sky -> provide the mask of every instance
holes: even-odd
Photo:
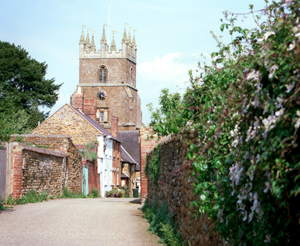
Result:
[[[103,23],[107,24],[110,31],[114,30],[118,47],[120,48],[122,34],[125,24],[135,30],[138,49],[137,57],[137,86],[142,102],[143,122],[147,124],[151,117],[146,105],[150,103],[157,106],[161,89],[167,88],[172,92],[183,92],[189,83],[188,70],[196,68],[197,64],[201,59],[203,53],[206,57],[213,51],[217,50],[215,41],[210,33],[212,31],[219,35],[223,34],[219,31],[220,21],[224,11],[239,13],[249,12],[249,4],[254,4],[256,9],[262,9],[265,5],[264,0],[211,0],[207,1],[195,0],[78,0],[0,0],[0,40],[20,45],[28,51],[31,57],[37,60],[48,63],[47,78],[54,78],[57,84],[63,84],[60,89],[58,101],[51,110],[52,113],[65,103],[69,103],[70,97],[79,81],[79,39],[83,25],[88,30],[95,33],[96,43],[99,47],[99,40]],[[245,20],[246,24],[251,25],[251,20]]]

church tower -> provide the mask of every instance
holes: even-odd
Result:
[[[119,120],[119,130],[135,130],[141,128],[141,117],[140,100],[136,86],[136,58],[137,48],[135,38],[131,33],[124,29],[120,50],[117,47],[113,32],[111,41],[109,45],[107,38],[105,26],[103,26],[99,49],[96,48],[94,33],[90,36],[89,32],[85,33],[82,31],[79,43],[79,81],[76,92],[71,97],[71,105],[97,121],[106,128],[111,128],[110,122],[113,116],[117,116]]]

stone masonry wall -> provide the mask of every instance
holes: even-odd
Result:
[[[57,196],[62,194],[64,187],[73,192],[81,193],[82,172],[81,159],[80,153],[72,142],[70,138],[63,136],[42,136],[30,134],[30,135],[13,136],[12,141],[16,139],[16,138],[22,140],[22,142],[10,142],[11,149],[10,158],[12,163],[11,168],[10,182],[11,186],[9,190],[13,197],[16,198],[20,197],[30,190],[35,190],[42,193],[44,191],[53,196]]]
[[[188,244],[190,246],[214,246],[223,245],[222,241],[214,230],[212,222],[205,216],[199,216],[197,212],[190,203],[198,199],[193,192],[193,181],[194,177],[192,174],[193,171],[191,161],[186,160],[186,155],[188,146],[181,138],[177,137],[175,138],[168,138],[160,144],[160,167],[159,176],[157,184],[149,180],[148,187],[148,197],[147,201],[151,204],[158,204],[167,203],[171,215],[173,215],[179,231],[183,238]],[[147,161],[151,160],[153,152],[148,155]]]
[[[148,179],[145,173],[146,159],[148,154],[151,152],[158,142],[158,141],[157,137],[153,137],[153,132],[151,128],[147,128],[145,127],[140,129],[141,149],[141,164],[140,162],[141,167],[140,176],[141,194],[141,198],[144,199],[147,197],[148,193]]]
[[[40,193],[45,192],[52,196],[57,196],[62,195],[65,179],[65,158],[52,155],[48,155],[39,153],[32,151],[24,150],[23,153],[22,178],[21,194],[24,194],[30,190],[34,190]]]
[[[35,134],[47,136],[56,135],[62,135],[71,136],[72,140],[75,145],[84,145],[96,141],[96,136],[100,132],[92,126],[72,109],[71,106],[66,104],[59,110],[54,114],[41,123],[38,127],[34,129],[32,133]]]

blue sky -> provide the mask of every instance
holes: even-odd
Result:
[[[109,24],[111,30],[117,30],[116,39],[120,41],[124,24],[127,23],[135,29],[138,48],[137,79],[137,85],[142,101],[143,121],[148,124],[150,117],[145,105],[149,103],[156,105],[162,88],[168,88],[172,91],[183,91],[188,84],[188,70],[195,67],[200,58],[200,54],[208,54],[216,49],[216,43],[210,34],[210,30],[220,35],[219,26],[223,11],[227,10],[233,12],[247,12],[249,4],[254,4],[257,9],[262,9],[265,5],[263,0],[212,0],[206,1],[196,0],[174,1],[166,0],[0,0],[0,40],[14,43],[20,45],[28,51],[32,57],[40,61],[45,61],[48,65],[48,72],[47,77],[55,79],[57,83],[63,83],[58,101],[52,111],[68,102],[78,82],[79,52],[78,42],[83,24],[91,31],[95,33],[96,43],[99,43],[100,30],[103,24]],[[246,20],[248,26],[251,20]]]

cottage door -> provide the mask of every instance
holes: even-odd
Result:
[[[88,175],[88,167],[84,166],[82,170],[83,170],[82,181],[82,191],[83,195],[88,195],[89,191]]]

